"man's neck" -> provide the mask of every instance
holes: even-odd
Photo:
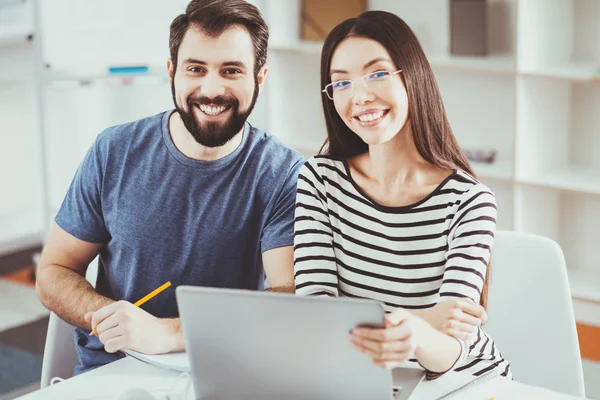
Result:
[[[170,135],[177,149],[188,158],[196,160],[207,161],[212,161],[220,159],[232,153],[238,148],[242,141],[244,128],[239,132],[228,142],[222,146],[213,148],[204,146],[198,143],[185,127],[178,112],[174,112],[169,119],[168,127]]]

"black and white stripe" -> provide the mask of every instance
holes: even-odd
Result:
[[[497,209],[494,195],[488,188],[465,173],[457,171],[441,183],[429,196],[415,204],[403,207],[385,207],[369,199],[352,180],[345,162],[320,156],[306,162],[299,175],[295,221],[295,239],[294,252],[296,292],[300,295],[324,295],[374,299],[380,301],[388,312],[398,307],[410,310],[430,308],[446,297],[467,297],[479,302],[495,233]],[[463,344],[464,353],[453,369],[479,375],[496,367],[504,376],[510,376],[510,365],[500,354],[492,339],[480,328],[475,338]]]

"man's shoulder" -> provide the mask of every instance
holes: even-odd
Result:
[[[97,138],[97,144],[101,152],[110,151],[122,151],[130,147],[126,143],[138,142],[143,143],[144,139],[147,135],[160,135],[162,126],[165,116],[168,112],[161,112],[161,113],[129,122],[109,127],[99,134]]]
[[[252,143],[252,155],[266,161],[271,168],[290,168],[295,166],[299,169],[304,161],[303,157],[300,153],[284,143],[278,138],[268,132],[254,126],[250,126],[250,139]]]

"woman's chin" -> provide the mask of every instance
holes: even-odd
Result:
[[[395,135],[395,133],[379,132],[361,132],[356,134],[369,146],[375,146],[383,144],[391,140]]]

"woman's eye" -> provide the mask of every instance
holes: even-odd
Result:
[[[371,74],[369,74],[367,79],[372,80],[381,80],[387,78],[387,77],[389,74],[389,72],[387,71],[378,71]]]
[[[338,81],[333,83],[333,88],[337,90],[342,90],[347,88],[351,86],[351,82],[349,81]]]

